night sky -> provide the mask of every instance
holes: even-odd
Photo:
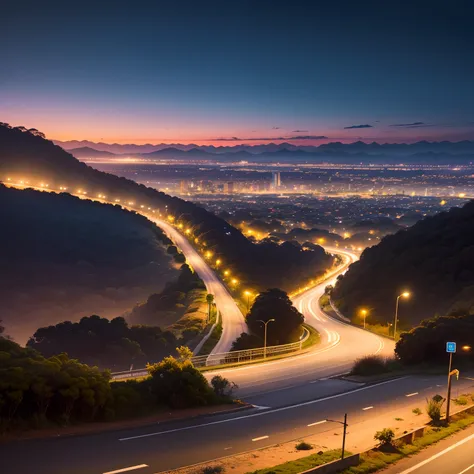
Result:
[[[413,142],[421,139],[436,140],[474,139],[474,2],[466,1],[291,1],[215,1],[95,2],[8,2],[0,13],[0,120],[41,130],[55,140],[81,139],[125,143],[166,142],[227,144],[290,141],[294,143],[317,144],[335,141]]]

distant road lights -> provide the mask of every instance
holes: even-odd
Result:
[[[351,234],[348,232],[344,232],[343,236],[345,240],[346,239],[347,239],[351,237]]]
[[[394,320],[394,331],[393,336],[395,341],[396,340],[397,326],[398,318],[398,314],[399,302],[400,298],[404,298],[406,299],[410,297],[410,292],[406,291],[405,291],[398,296],[396,300],[396,308]]]
[[[232,283],[234,286],[238,284],[238,280],[234,278],[232,279]]]
[[[129,201],[128,204],[129,205],[131,206],[135,204],[134,203],[133,201]]]
[[[175,219],[174,216],[170,215],[168,215],[167,218],[170,222],[174,222]]]
[[[443,206],[447,204],[448,203],[444,200],[441,200],[440,205]]]
[[[178,226],[178,228],[182,229],[183,228],[183,224],[181,223],[179,223]]]
[[[142,208],[146,207],[144,205],[140,205],[140,208],[144,209]]]
[[[217,259],[215,263],[218,268],[221,264],[223,262],[219,259]]]
[[[360,313],[363,318],[363,327],[365,330],[366,326],[366,317],[368,313],[369,312],[365,309],[361,309],[360,312]]]
[[[467,345],[463,345],[465,346],[462,346],[462,350],[466,352],[470,351],[471,350],[471,346]]]
[[[211,258],[213,254],[211,251],[207,251],[205,255],[206,257],[207,258]]]

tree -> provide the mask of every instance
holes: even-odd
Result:
[[[283,344],[292,342],[298,339],[301,333],[300,327],[304,321],[304,317],[293,305],[286,292],[275,288],[266,290],[258,295],[253,304],[247,317],[247,323],[252,333],[263,340],[264,334],[264,327],[261,321],[276,320],[268,324],[267,339],[267,344],[272,345]]]
[[[212,305],[214,301],[214,295],[210,294],[207,294],[206,299],[206,301],[208,305],[208,322],[210,322],[211,318],[211,311]]]
[[[400,338],[396,345],[395,351],[397,355],[404,364],[435,363],[446,361],[446,341],[457,341],[459,347],[467,346],[474,347],[474,314],[461,314],[456,315],[439,317],[422,321],[420,325],[407,332],[401,334]],[[456,357],[472,360],[474,354],[470,351],[465,352],[460,350]]]

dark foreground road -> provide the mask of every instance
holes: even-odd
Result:
[[[192,420],[184,420],[123,431],[110,432],[88,436],[12,442],[0,444],[1,474],[96,474],[109,473],[132,467],[140,474],[148,474],[192,464],[316,434],[324,434],[340,428],[324,419],[340,419],[347,411],[349,422],[349,437],[353,441],[358,437],[358,426],[368,421],[374,424],[374,432],[381,418],[388,416],[392,419],[404,410],[410,412],[413,406],[424,407],[425,398],[445,390],[445,377],[408,377],[401,379],[382,383],[371,386],[354,386],[354,390],[342,394],[330,395],[323,398],[293,405],[254,409],[231,415],[215,415]],[[466,391],[474,389],[474,381],[462,378],[456,384],[454,391]],[[269,399],[261,398],[261,402],[270,401],[272,395],[268,394]],[[320,388],[324,388],[324,380]]]

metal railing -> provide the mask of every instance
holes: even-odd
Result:
[[[282,355],[302,350],[304,342],[308,340],[310,334],[307,328],[303,328],[304,330],[300,340],[296,342],[282,345],[270,346],[252,349],[221,353],[198,356],[194,356],[191,360],[194,366],[200,368],[207,367],[231,365],[250,362],[271,357]],[[117,380],[145,376],[149,375],[146,368],[132,370],[112,373],[112,379]]]

